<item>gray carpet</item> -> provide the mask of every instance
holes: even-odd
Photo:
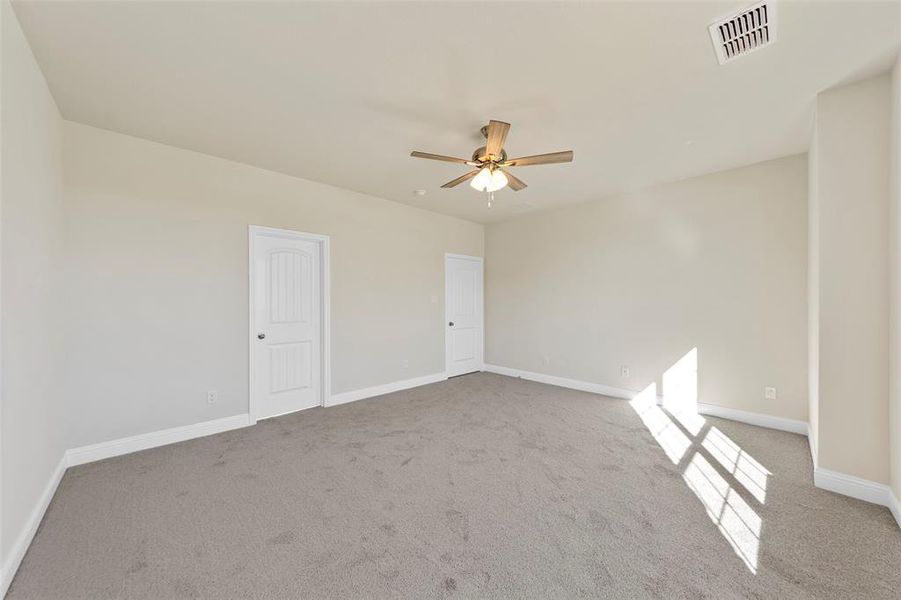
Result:
[[[662,413],[644,415],[659,441],[628,402],[489,374],[477,374],[343,406],[302,412],[261,422],[257,426],[73,468],[67,472],[9,592],[9,600],[45,598],[327,598],[438,597],[557,598],[899,598],[901,587],[901,533],[886,509],[813,488],[808,446],[804,437],[708,418],[695,436]]]

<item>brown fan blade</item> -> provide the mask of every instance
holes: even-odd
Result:
[[[480,169],[476,169],[448,182],[441,186],[443,188],[451,188],[471,179],[477,175],[480,171]]]
[[[416,151],[412,151],[411,157],[423,158],[428,159],[469,165],[474,166],[478,164],[472,161],[460,158],[453,157],[422,152]]]
[[[508,185],[511,189],[515,191],[519,191],[527,187],[527,184],[515,176],[507,170],[503,170],[504,175],[506,176],[508,181]]]
[[[502,166],[523,166],[571,162],[573,159],[573,151],[558,152],[536,155],[511,159],[502,163]]]
[[[501,152],[511,125],[505,122],[491,120],[488,125],[486,149],[485,151],[487,155],[495,157],[501,156]]]

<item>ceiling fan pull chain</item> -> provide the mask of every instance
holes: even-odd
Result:
[[[492,207],[492,203],[494,199],[494,192],[489,192],[489,196],[487,206],[490,209]]]

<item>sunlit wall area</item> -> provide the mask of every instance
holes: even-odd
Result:
[[[655,383],[658,392],[676,399],[685,393],[671,373],[668,382],[663,375],[692,348],[697,348],[697,397],[703,403],[807,421],[807,157],[797,155],[672,183],[567,208],[537,213],[486,227],[486,359],[489,364],[640,391]],[[776,387],[777,399],[765,398],[765,387]]]

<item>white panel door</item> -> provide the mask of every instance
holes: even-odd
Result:
[[[257,233],[254,242],[254,279],[252,292],[254,324],[252,331],[255,405],[255,418],[264,418],[321,405],[322,401],[321,362],[322,358],[321,275],[320,244],[314,241],[279,237]]]
[[[483,365],[483,263],[481,258],[476,258],[446,255],[446,371],[448,377],[482,370]]]

